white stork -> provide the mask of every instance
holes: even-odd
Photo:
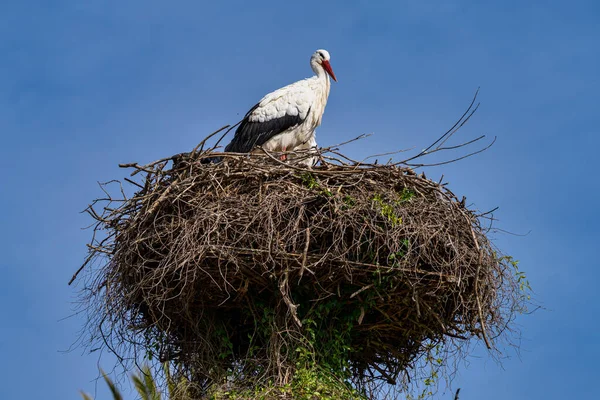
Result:
[[[313,54],[310,60],[310,64],[315,76],[291,84],[266,95],[247,113],[237,129],[231,142],[226,146],[225,151],[243,153],[250,152],[257,146],[261,146],[268,151],[289,151],[316,148],[315,129],[320,125],[330,91],[330,77],[337,81],[329,62],[330,56],[326,50],[319,49]],[[316,163],[316,157],[311,157],[301,162],[310,167]]]

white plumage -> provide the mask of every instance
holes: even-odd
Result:
[[[326,50],[317,50],[311,57],[310,64],[315,76],[291,84],[266,95],[247,113],[237,129],[233,139],[230,144],[226,146],[225,151],[232,152],[251,152],[256,146],[260,146],[269,151],[290,151],[304,149],[316,148],[315,129],[320,125],[330,91],[330,77],[336,79],[329,62],[330,56]],[[308,166],[313,166],[316,162],[316,156],[301,161]]]

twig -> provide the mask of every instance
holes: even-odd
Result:
[[[300,320],[297,315],[296,308],[297,310],[297,305],[293,304],[288,294],[289,289],[288,284],[289,271],[287,268],[283,275],[283,280],[281,281],[279,286],[280,292],[284,301],[288,307],[293,319],[299,327],[302,327],[302,324]]]
[[[73,275],[71,279],[69,280],[68,285],[70,286],[72,284],[79,274],[88,264],[93,258],[95,255],[94,251],[93,253],[92,251],[86,258],[84,262]]]
[[[198,151],[202,151],[203,149],[204,144],[212,137],[222,131],[228,128],[229,128],[230,125],[225,125],[212,133],[202,140],[190,153],[190,154],[194,154]]]
[[[479,87],[476,91],[474,96],[468,108],[454,125],[446,132],[439,138],[428,147],[421,152],[420,155],[424,155],[432,148],[441,141],[447,136],[455,132],[455,128],[458,126],[469,113],[475,102],[479,92]],[[419,155],[415,156],[418,157]],[[476,108],[477,109],[478,105]]]
[[[167,198],[169,194],[172,190],[177,184],[177,179],[175,179],[165,190],[160,196],[145,213],[146,214],[152,214],[157,207]]]
[[[350,297],[351,298],[353,298],[364,291],[369,289],[373,287],[374,285],[375,284],[371,284],[363,287],[357,291],[351,294]]]
[[[494,140],[487,146],[477,151],[472,152],[464,156],[460,157],[450,160],[442,162],[426,164],[426,163],[421,164],[403,163],[404,164],[411,167],[428,167],[444,165],[456,162],[467,158],[480,153],[488,149],[495,143],[496,139],[494,136]]]
[[[487,336],[487,330],[483,315],[483,312],[478,288],[480,268],[481,268],[483,261],[483,254],[480,248],[479,244],[472,226],[471,227],[471,232],[474,243],[476,249],[479,253],[479,259],[475,276],[474,288],[475,292],[475,296],[477,303],[478,310],[482,333],[487,349],[492,349],[491,344]]]
[[[144,189],[144,186],[143,186],[136,182],[126,177],[125,176],[124,180],[131,184],[132,184],[140,188],[140,189]]]
[[[299,284],[303,276],[304,271],[306,268],[307,259],[307,255],[310,244],[310,227],[307,227],[305,233],[306,231],[305,238],[305,245],[302,258],[302,262],[298,280]]]

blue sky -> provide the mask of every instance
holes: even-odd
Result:
[[[345,149],[352,156],[361,157],[394,149],[423,148],[455,121],[480,85],[482,107],[456,140],[484,134],[499,140],[485,153],[453,165],[428,170],[429,177],[444,174],[454,192],[482,211],[499,206],[497,227],[527,236],[495,234],[495,244],[520,260],[545,310],[517,320],[524,333],[520,353],[508,348],[501,366],[480,351],[463,365],[452,386],[462,388],[461,400],[595,398],[600,348],[597,335],[600,304],[597,300],[600,191],[597,186],[600,115],[600,3],[594,0],[473,2],[465,1],[226,1],[43,1],[21,0],[0,3],[0,166],[3,171],[0,222],[0,272],[0,350],[2,354],[0,398],[78,399],[78,389],[94,392],[97,364],[109,369],[113,359],[83,354],[81,349],[63,353],[77,338],[83,317],[64,318],[71,315],[76,292],[65,284],[85,256],[88,218],[79,213],[99,192],[96,182],[125,176],[116,166],[119,162],[148,161],[193,148],[206,134],[227,123],[234,123],[265,93],[311,74],[307,60],[316,48],[329,49],[339,82],[333,86],[318,138],[320,145],[330,145],[366,132],[375,135]],[[99,385],[98,398],[107,398],[103,383]]]

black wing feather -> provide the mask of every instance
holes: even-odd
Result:
[[[305,120],[298,115],[285,115],[281,117],[262,122],[254,121],[250,121],[249,118],[253,111],[259,107],[260,102],[254,106],[246,115],[236,130],[234,137],[230,143],[226,146],[225,151],[230,152],[246,153],[251,151],[254,147],[262,145],[275,136],[291,128],[300,124]]]

